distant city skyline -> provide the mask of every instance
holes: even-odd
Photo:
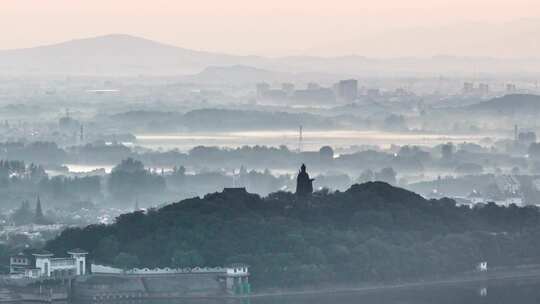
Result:
[[[372,57],[427,56],[435,55],[525,57],[539,53],[540,2],[531,0],[516,0],[511,2],[502,0],[453,0],[414,0],[405,2],[392,0],[367,1],[338,0],[322,3],[303,0],[290,1],[280,0],[269,2],[240,0],[222,1],[201,0],[196,2],[163,0],[148,1],[106,0],[85,1],[59,0],[40,1],[36,0],[19,0],[15,1],[3,1],[0,16],[0,27],[6,29],[0,42],[0,49],[11,49],[31,47],[61,42],[68,40],[117,33],[134,35],[185,48],[234,54],[271,56],[308,55],[337,56],[354,54]]]

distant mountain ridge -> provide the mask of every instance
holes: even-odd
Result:
[[[223,84],[234,83],[252,83],[268,81],[285,81],[293,76],[289,73],[275,72],[267,70],[244,65],[233,65],[231,66],[209,66],[199,73],[186,77],[186,80],[197,82]]]
[[[7,75],[46,75],[50,74],[71,75],[121,76],[156,75],[187,75],[201,73],[200,77],[214,81],[231,76],[248,79],[250,75],[257,75],[263,80],[279,78],[283,72],[293,75],[309,73],[319,73],[334,74],[336,78],[353,76],[368,77],[375,75],[380,76],[402,76],[423,75],[436,76],[447,73],[454,75],[470,75],[473,70],[487,74],[504,74],[536,75],[540,69],[540,59],[499,59],[493,58],[441,56],[421,58],[408,57],[389,59],[375,59],[354,55],[350,56],[330,57],[296,56],[273,58],[254,56],[241,56],[186,49],[124,34],[115,34],[90,38],[78,39],[60,43],[30,48],[10,50],[0,50],[0,74]]]
[[[55,74],[59,73],[74,74],[93,74],[97,75],[134,74],[138,73],[151,74],[179,74],[189,72],[197,72],[208,65],[233,64],[237,61],[237,57],[228,55],[191,50],[177,47],[134,36],[118,34],[90,38],[78,39],[56,44],[23,49],[0,51],[0,68],[8,71],[12,70],[21,73],[34,73]]]
[[[468,106],[467,111],[487,112],[507,115],[520,114],[533,114],[540,113],[540,95],[524,94],[511,94],[500,97]]]

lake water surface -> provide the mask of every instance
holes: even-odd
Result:
[[[285,130],[277,131],[266,131],[223,132],[201,133],[150,134],[136,134],[137,145],[153,149],[161,148],[165,150],[176,149],[187,151],[197,145],[226,147],[233,148],[243,146],[265,145],[277,147],[283,144],[294,151],[299,145],[299,130]],[[356,145],[375,145],[386,148],[393,144],[398,145],[409,145],[434,146],[438,144],[450,142],[457,143],[467,142],[478,143],[487,136],[475,134],[465,135],[410,133],[397,133],[378,131],[332,130],[326,131],[303,131],[303,149],[307,151],[319,150],[323,145],[331,145],[334,149],[345,148]]]
[[[236,300],[182,300],[136,301],[136,303],[147,304],[163,304],[167,303],[174,304],[186,303],[211,304],[296,304],[527,304],[540,303],[540,278],[528,279],[491,281],[468,283],[464,284],[420,287],[401,289],[388,289],[364,292],[348,292],[328,294],[265,297]]]

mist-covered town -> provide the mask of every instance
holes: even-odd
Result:
[[[540,282],[540,65],[537,15],[540,6],[520,0],[512,4],[456,1],[451,4],[416,0],[406,4],[365,2],[361,5],[339,0],[332,6],[293,0],[278,6],[231,0],[226,4],[190,3],[157,0],[153,3],[80,2],[23,0],[33,5],[6,3],[4,16],[0,11],[0,28],[10,29],[0,44],[0,303],[80,303],[178,301],[264,303],[283,300],[286,304],[339,302],[344,303],[537,303]],[[31,27],[13,20],[27,20]]]
[[[458,204],[472,206],[493,202],[500,205],[537,205],[540,201],[540,147],[536,135],[538,128],[536,117],[540,110],[538,81],[534,78],[501,76],[487,74],[474,80],[464,77],[413,77],[340,79],[338,74],[310,74],[286,75],[257,68],[236,65],[224,67],[210,67],[195,75],[163,77],[34,76],[29,79],[3,76],[0,86],[0,105],[3,119],[0,129],[2,240],[7,244],[26,246],[49,239],[66,226],[110,223],[122,212],[152,208],[177,200],[219,191],[227,187],[245,187],[250,192],[264,196],[276,191],[293,191],[299,163],[309,164],[317,191],[344,191],[353,184],[379,180],[414,191],[428,198],[454,197]],[[132,44],[159,49],[159,45],[134,37],[110,36],[84,41],[95,44],[127,39]],[[59,52],[74,47],[78,42],[69,42],[57,47]]]

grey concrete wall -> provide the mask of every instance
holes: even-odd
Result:
[[[111,296],[120,297],[124,296],[129,298],[160,297],[178,297],[217,296],[225,294],[225,287],[224,283],[220,282],[217,274],[193,273],[185,273],[187,274],[149,275],[90,275],[83,277],[78,277],[74,280],[72,294],[74,298],[82,298],[91,299],[97,297],[107,297]]]

